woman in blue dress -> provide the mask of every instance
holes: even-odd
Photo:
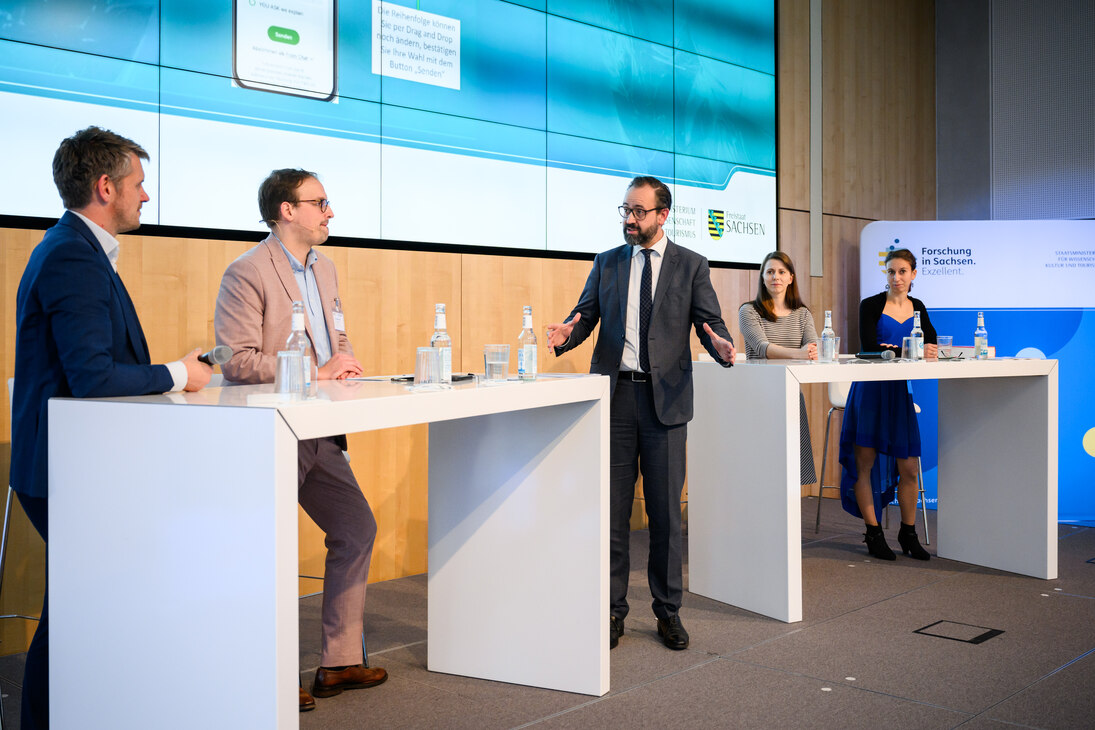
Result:
[[[884,506],[893,500],[895,487],[902,520],[897,540],[903,552],[916,559],[927,560],[931,557],[919,542],[915,527],[917,499],[918,458],[921,453],[920,435],[912,396],[907,381],[853,382],[847,400],[840,440],[839,459],[843,468],[840,488],[843,508],[852,515],[863,518],[866,528],[864,539],[871,556],[886,560],[895,560],[896,556],[887,543],[878,518]],[[936,333],[922,301],[908,296],[917,273],[915,256],[906,248],[890,251],[886,258],[887,291],[862,300],[859,314],[860,344],[863,351],[890,350],[900,354],[902,339],[911,334],[915,312],[919,312],[924,336],[926,358],[937,358]]]

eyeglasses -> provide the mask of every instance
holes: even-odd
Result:
[[[624,220],[633,215],[636,221],[642,221],[648,213],[658,211],[664,208],[658,207],[650,209],[632,208],[625,205],[618,206],[619,213]]]
[[[303,203],[312,203],[317,205],[321,213],[326,212],[329,206],[331,201],[328,199],[309,199],[307,200],[298,200],[296,204]]]

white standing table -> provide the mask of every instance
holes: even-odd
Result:
[[[695,417],[689,432],[689,591],[790,623],[802,620],[801,515],[798,399],[802,384],[849,381],[938,379],[939,387],[937,553],[941,557],[1045,579],[1057,577],[1057,459],[1058,398],[1057,361],[1000,359],[984,361],[860,362],[819,363],[804,361],[757,360],[739,363],[728,372],[714,363],[695,362]]]
[[[275,404],[270,385],[215,388],[193,394],[91,400],[55,399],[50,402],[49,582],[51,625],[51,716],[56,727],[297,728],[298,722],[297,440],[429,422],[428,665],[429,670],[594,695],[608,692],[608,377],[577,376],[490,387],[460,386],[450,391],[409,393],[403,385],[386,382],[324,382],[318,400]]]

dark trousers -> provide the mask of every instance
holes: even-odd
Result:
[[[48,610],[48,503],[46,498],[34,497],[19,494],[18,498],[23,509],[32,524],[47,544],[47,574],[46,589],[40,621],[28,650],[25,664],[21,706],[21,718],[20,727],[24,730],[44,730],[49,728],[49,665]]]
[[[627,592],[630,567],[630,519],[638,474],[642,473],[644,498],[650,533],[648,572],[653,612],[658,618],[666,619],[679,613],[683,593],[681,510],[680,503],[686,468],[686,424],[667,426],[660,423],[655,412],[651,384],[633,382],[622,378],[617,382],[610,409],[610,607],[612,615],[622,619],[628,614]]]

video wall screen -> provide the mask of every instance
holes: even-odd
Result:
[[[143,224],[261,232],[256,200],[257,184],[275,167],[301,167],[318,172],[333,203],[332,235],[387,241],[580,253],[596,253],[622,241],[617,211],[628,178],[649,173],[669,183],[676,203],[667,227],[670,237],[719,263],[757,264],[776,244],[774,3],[741,0],[183,0],[13,0],[0,9],[0,121],[9,174],[0,179],[0,215],[55,217],[62,211],[49,168],[59,140],[92,123],[139,141],[149,152]]]

